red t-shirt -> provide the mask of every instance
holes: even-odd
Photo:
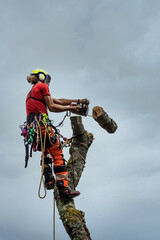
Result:
[[[45,104],[44,97],[45,96],[49,95],[50,97],[50,94],[48,86],[46,83],[39,83],[35,85],[34,85],[30,92],[27,94],[26,103],[26,110],[27,116],[31,113],[46,113],[48,115],[47,109]]]

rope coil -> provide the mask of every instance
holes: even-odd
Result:
[[[47,193],[45,186],[44,177],[43,175],[44,171],[44,156],[45,148],[46,136],[46,132],[45,130],[44,137],[44,141],[43,143],[42,137],[42,133],[39,122],[37,122],[39,127],[40,133],[41,150],[42,152],[42,164],[41,175],[40,182],[39,186],[38,193],[39,198],[44,199],[46,197]],[[41,196],[41,189],[42,183],[43,181],[44,192],[44,196]]]

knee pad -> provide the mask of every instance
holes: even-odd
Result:
[[[54,165],[53,169],[55,174],[65,172],[67,172],[67,169],[65,165],[61,165],[56,167]]]
[[[47,156],[44,158],[44,164],[46,164],[50,166],[51,168],[52,164],[52,158]],[[42,159],[40,162],[40,165],[42,165]]]
[[[43,176],[44,174],[45,180],[45,185],[46,189],[48,189],[49,190],[54,188],[55,180],[55,179],[52,173],[52,170],[49,166],[45,168],[44,171]]]

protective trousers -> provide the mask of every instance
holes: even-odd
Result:
[[[54,164],[54,172],[56,177],[57,187],[59,184],[63,187],[68,187],[68,173],[66,169],[65,162],[63,156],[62,147],[61,149],[59,141],[58,139],[55,135],[54,131],[52,127],[48,127],[49,131],[49,136],[47,132],[46,135],[46,144],[45,148],[44,157],[48,157],[47,156],[49,153],[52,159],[52,163]],[[45,131],[46,131],[44,126],[41,126],[41,129],[43,141],[44,141]],[[52,137],[56,137],[54,139],[54,143],[52,142],[51,144],[51,139]],[[50,134],[50,139],[49,137]]]

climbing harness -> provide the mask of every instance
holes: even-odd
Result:
[[[42,199],[46,196],[46,191],[43,173],[44,175],[44,156],[45,148],[53,145],[60,148],[69,147],[71,143],[74,136],[70,138],[69,139],[60,134],[60,131],[52,124],[54,123],[51,119],[50,121],[48,117],[46,114],[38,113],[32,113],[28,115],[27,120],[25,123],[19,126],[21,130],[21,134],[24,138],[25,152],[25,168],[27,168],[28,164],[29,157],[32,157],[32,150],[36,152],[37,151],[41,151],[42,153],[42,166],[40,183],[38,192],[38,196]],[[41,190],[42,183],[43,181],[44,191],[44,196],[41,196],[40,192]],[[45,131],[43,137],[42,134],[42,127]],[[50,133],[52,128],[54,131],[54,135]],[[58,138],[59,144],[60,145],[55,144],[57,140]],[[30,150],[30,155],[29,152],[29,148]]]
[[[25,124],[20,125],[21,133],[21,134],[24,138],[25,152],[26,153],[25,158],[25,169],[28,165],[29,156],[32,157],[32,150],[37,151],[38,150],[42,152],[42,166],[40,183],[38,192],[38,196],[42,199],[46,196],[46,191],[43,174],[44,172],[44,154],[46,145],[49,144],[54,145],[55,143],[56,136],[57,132],[57,129],[52,125],[53,121],[48,120],[48,115],[40,113],[42,114],[37,113],[35,114],[31,113],[27,118],[27,121],[23,123]],[[44,196],[41,196],[40,192],[42,183],[43,181],[44,191]],[[48,128],[54,128],[55,135],[51,137],[50,129]],[[44,136],[42,136],[42,128],[43,126],[45,130],[44,132]],[[30,155],[29,152],[29,147],[31,144],[30,151]],[[48,141],[45,140],[47,139]]]

